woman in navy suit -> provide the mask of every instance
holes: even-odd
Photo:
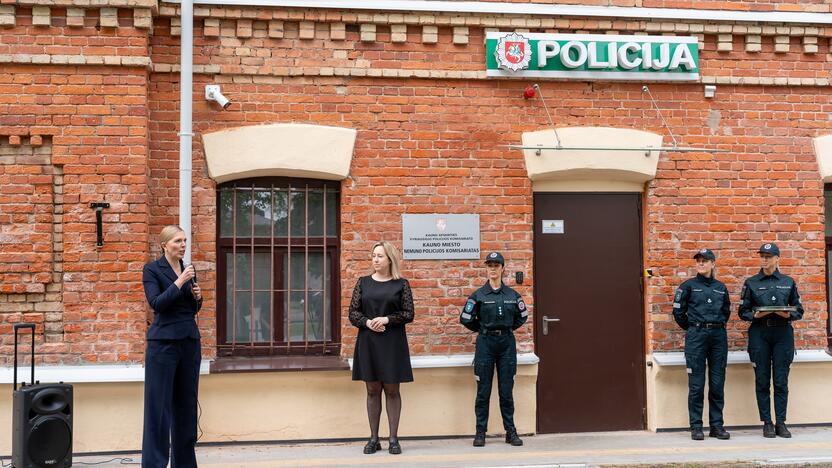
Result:
[[[202,296],[192,265],[185,267],[182,260],[186,250],[186,233],[177,226],[166,226],[158,236],[164,256],[145,265],[143,271],[143,284],[147,300],[154,312],[154,319],[148,330],[145,364],[144,425],[142,448],[142,467],[147,468],[163,468],[168,465],[169,454],[172,468],[188,468],[197,466],[195,452],[197,437],[197,399],[198,381],[201,358],[200,337],[195,317],[202,304]]]

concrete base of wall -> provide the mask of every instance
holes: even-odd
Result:
[[[361,382],[352,382],[349,371],[294,372],[202,375],[200,382],[200,391],[202,442],[260,441],[310,439],[363,438],[369,436],[365,400],[365,385]],[[474,434],[475,424],[473,407],[476,388],[471,367],[413,369],[415,382],[402,385],[403,411],[399,433],[400,437]],[[75,404],[73,452],[138,451],[141,445],[143,400],[143,382],[120,382],[116,383],[80,383],[74,385]],[[535,433],[537,364],[520,366],[515,381],[515,423],[520,433]],[[0,428],[0,454],[11,454],[11,385],[1,385],[0,390]],[[493,391],[489,428],[491,433],[503,433],[495,382]],[[387,435],[386,413],[382,413],[381,436]]]
[[[792,424],[805,424],[832,423],[832,401],[828,397],[832,362],[794,362],[791,367],[789,381],[789,393],[788,422]],[[658,365],[654,363],[647,371],[647,390],[648,426],[649,430],[680,428],[689,428],[687,403],[688,388],[686,367],[682,365]],[[726,426],[752,426],[761,424],[756,403],[753,368],[746,362],[732,364],[729,360],[726,377],[725,394],[725,404],[723,414]],[[703,420],[707,428],[708,422],[707,384],[706,384],[704,403]]]

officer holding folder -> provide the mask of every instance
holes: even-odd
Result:
[[[788,380],[789,370],[795,354],[794,334],[791,322],[802,318],[804,310],[801,304],[797,286],[793,279],[779,271],[780,249],[773,243],[766,243],[760,247],[759,252],[762,267],[759,273],[747,279],[742,287],[739,315],[742,320],[750,321],[748,344],[748,350],[755,374],[756,399],[761,420],[764,424],[763,435],[767,438],[781,437],[790,438],[791,434],[786,425],[788,394]],[[772,373],[773,378],[776,425],[772,424],[770,409],[770,388]]]

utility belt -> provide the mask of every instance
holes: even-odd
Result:
[[[495,336],[504,336],[511,335],[513,334],[512,330],[508,329],[490,329],[486,330],[480,330],[480,334],[482,335]]]
[[[722,329],[726,328],[724,323],[703,322],[705,323],[694,322],[690,322],[689,326],[698,328],[709,329]]]

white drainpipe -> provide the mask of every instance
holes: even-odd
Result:
[[[180,86],[180,105],[179,198],[179,226],[185,231],[187,238],[186,252],[183,260],[185,264],[191,263],[191,246],[193,242],[191,232],[192,202],[192,142],[193,138],[192,127],[193,70],[193,0],[182,0],[181,5],[181,35]]]

